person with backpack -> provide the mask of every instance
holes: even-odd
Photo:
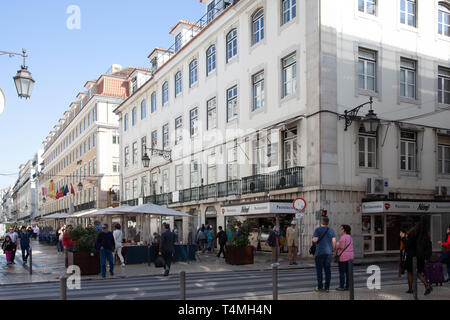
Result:
[[[271,247],[272,251],[271,262],[273,263],[277,263],[278,261],[279,248],[280,244],[279,239],[280,234],[279,230],[279,226],[274,226],[273,230],[270,233],[267,242],[267,244]]]
[[[2,249],[3,249],[6,256],[7,265],[13,264],[11,260],[13,251],[16,247],[16,244],[12,242],[11,238],[8,234],[7,236],[6,234],[5,239],[2,245]]]
[[[441,257],[441,262],[446,264],[447,265],[447,269],[448,279],[445,281],[450,282],[450,224],[447,229],[446,240],[445,242],[441,241],[437,241],[439,242],[437,243],[443,247],[443,251]]]
[[[340,286],[335,290],[342,291],[349,290],[349,272],[348,268],[349,260],[354,259],[353,240],[351,236],[351,227],[348,225],[342,225],[340,229],[341,237],[337,243],[337,253],[336,257],[338,258],[339,271],[340,281]]]
[[[333,229],[328,227],[329,221],[328,217],[325,216],[321,218],[321,225],[314,232],[312,242],[313,240],[313,250],[311,247],[310,253],[313,253],[315,257],[315,261],[317,276],[318,285],[315,289],[316,292],[328,292],[329,290],[331,279],[331,264],[332,254],[335,250],[336,246],[336,238],[335,233]],[[323,271],[325,271],[325,287],[323,287]]]
[[[224,250],[227,240],[228,240],[227,235],[223,230],[222,226],[219,226],[219,231],[216,236],[216,240],[217,238],[219,243],[220,248],[219,252],[217,256],[219,258],[221,253],[223,253],[223,258],[225,258],[225,248]]]
[[[207,239],[207,235],[205,230],[205,226],[203,224],[202,226],[198,233],[198,237],[197,235],[199,245],[203,254],[205,251],[205,246]]]
[[[431,293],[432,289],[431,285],[427,282],[424,275],[425,269],[425,260],[431,256],[432,252],[432,245],[431,241],[429,237],[423,229],[422,223],[419,223],[407,232],[406,253],[407,256],[406,261],[406,269],[408,272],[408,284],[409,290],[405,293],[413,293],[413,258],[416,257],[417,259],[417,276],[421,281],[424,285],[426,290],[424,294],[427,295]]]

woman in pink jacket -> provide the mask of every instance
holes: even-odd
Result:
[[[348,225],[341,225],[340,232],[341,236],[337,244],[337,256],[339,256],[339,264],[340,286],[336,290],[340,291],[349,290],[349,282],[348,261],[354,259],[353,241],[351,235],[351,227]]]

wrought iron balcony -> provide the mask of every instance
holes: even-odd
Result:
[[[303,172],[303,167],[294,167],[292,168],[280,170],[274,173],[263,175],[257,175],[246,177],[242,179],[242,194],[256,193],[261,192],[265,192],[269,191],[286,189],[296,187],[301,187],[303,184],[302,174]]]
[[[74,212],[78,212],[86,210],[95,208],[96,206],[96,201],[90,201],[92,202],[85,203],[75,206],[74,207]],[[64,209],[66,210],[61,210],[67,213],[68,211],[68,209]]]

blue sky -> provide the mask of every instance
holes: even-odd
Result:
[[[169,47],[173,41],[173,37],[167,33],[181,18],[196,22],[205,12],[204,5],[198,0],[124,0],[22,0],[20,1],[0,1],[0,50],[19,52],[26,47],[29,56],[27,64],[36,83],[30,100],[18,99],[13,79],[23,60],[19,57],[0,56],[0,86],[3,90],[7,100],[4,113],[0,115],[0,187],[5,187],[15,182],[18,175],[6,176],[1,175],[7,173],[17,173],[19,165],[31,158],[38,149],[42,148],[42,142],[76,97],[87,80],[96,79],[100,74],[106,72],[114,62],[123,66],[150,66],[147,56],[156,47]],[[81,11],[81,30],[69,30],[66,23],[71,14],[65,12],[70,5],[77,5]]]

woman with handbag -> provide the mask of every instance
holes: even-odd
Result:
[[[447,271],[448,277],[447,282],[450,282],[450,226],[449,224],[447,231],[446,240],[447,238],[446,242],[440,241],[438,241],[438,244],[442,245],[443,249],[442,255],[441,258],[441,262],[446,264],[447,266]]]
[[[353,241],[351,235],[351,227],[348,225],[342,225],[340,229],[341,237],[337,243],[336,256],[336,260],[338,261],[339,267],[340,286],[335,290],[340,291],[344,291],[349,289],[349,278],[348,261],[354,259]]]

